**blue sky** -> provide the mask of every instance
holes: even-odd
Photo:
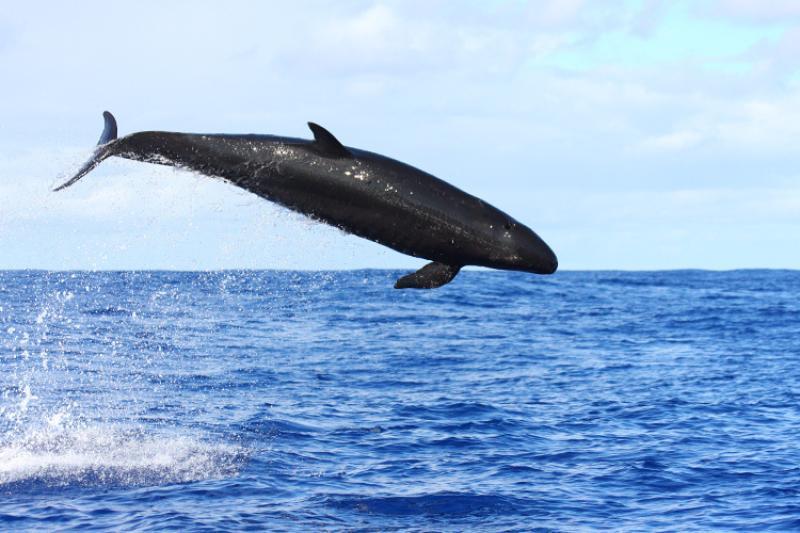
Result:
[[[487,200],[534,228],[557,251],[562,269],[800,268],[800,2],[743,0],[647,1],[340,1],[330,2],[154,2],[8,3],[0,14],[0,68],[4,78],[0,115],[0,268],[101,269],[329,268],[410,267],[424,263],[302,218],[235,188],[185,172],[111,159],[74,187],[58,194],[49,190],[87,157],[102,128],[101,112],[107,108],[117,115],[121,135],[140,130],[279,134],[308,137],[307,120],[322,123],[345,144],[380,152],[413,164]]]

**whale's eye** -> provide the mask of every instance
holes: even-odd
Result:
[[[511,230],[512,226],[513,225],[509,222],[506,222],[504,225],[505,230]]]

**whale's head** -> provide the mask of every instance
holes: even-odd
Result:
[[[504,222],[500,231],[499,240],[501,244],[502,254],[497,262],[499,268],[529,272],[539,274],[552,274],[558,269],[558,261],[556,255],[548,245],[532,230],[526,226],[512,219],[508,219]]]

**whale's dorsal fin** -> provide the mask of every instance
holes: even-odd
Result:
[[[328,157],[339,158],[347,158],[352,157],[352,153],[335,138],[331,133],[321,126],[309,121],[308,125],[314,135],[315,140],[314,145],[321,154]]]
[[[104,121],[104,129],[98,141],[98,146],[106,144],[117,139],[118,132],[116,120],[112,114],[108,111],[104,111],[103,115]]]
[[[415,272],[399,278],[395,284],[396,289],[414,288],[419,289],[430,289],[439,287],[448,283],[457,275],[461,268],[459,265],[450,265],[438,262],[433,262],[426,265],[419,270]]]

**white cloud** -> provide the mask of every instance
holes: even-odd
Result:
[[[550,0],[542,2],[536,2],[531,5],[530,13],[532,13],[534,19],[548,26],[562,26],[574,22],[577,17],[585,5],[585,0]]]
[[[278,65],[289,70],[315,74],[326,73],[342,76],[355,75],[385,76],[393,78],[415,76],[422,74],[481,76],[491,74],[512,72],[520,66],[530,51],[538,52],[554,50],[568,41],[556,35],[544,32],[530,32],[520,28],[511,28],[489,17],[478,21],[456,24],[451,20],[434,17],[421,17],[404,3],[388,4],[377,3],[352,13],[341,13],[328,18],[311,20],[303,49],[288,48],[278,51]],[[552,13],[544,13],[545,18],[564,18],[567,9],[558,2],[550,2]]]
[[[760,81],[762,86],[773,88],[785,87],[795,81],[800,71],[797,60],[800,55],[800,25],[785,30],[779,39],[761,42],[742,56],[742,60],[749,62],[752,66],[752,77]]]
[[[732,16],[752,21],[787,22],[787,18],[800,17],[800,4],[795,0],[717,0],[712,9],[722,15]]]
[[[743,102],[738,112],[732,121],[719,127],[720,138],[740,149],[749,150],[758,150],[768,153],[783,153],[796,151],[800,140],[800,95],[768,101],[764,100],[755,100]]]
[[[685,130],[647,138],[640,142],[640,147],[646,151],[677,151],[687,149],[695,146],[704,140],[704,136],[700,132],[691,130]]]

